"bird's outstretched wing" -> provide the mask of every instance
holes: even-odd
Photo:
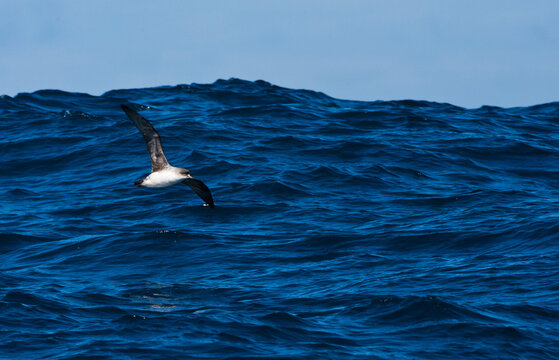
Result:
[[[203,200],[211,207],[214,208],[214,203],[212,195],[210,189],[201,181],[191,177],[187,179],[182,181],[183,183],[187,185]]]
[[[160,170],[168,166],[169,164],[163,152],[159,134],[147,120],[135,111],[126,105],[122,104],[121,107],[126,114],[139,130],[143,136],[147,146],[148,152],[149,152],[152,164],[152,172]]]

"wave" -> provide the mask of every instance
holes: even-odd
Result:
[[[542,359],[557,358],[557,334],[552,331],[556,320],[558,204],[557,169],[559,149],[556,139],[558,102],[511,109],[487,106],[472,109],[422,100],[360,101],[337,99],[316,91],[283,88],[264,81],[229,79],[207,84],[186,84],[140,89],[111,90],[100,96],[51,90],[0,97],[1,132],[0,213],[0,351],[8,357],[74,358],[78,357],[153,358],[161,357],[226,358],[359,358],[460,359],[506,357]],[[161,189],[135,188],[133,182],[152,170],[143,139],[119,108],[120,103],[130,103],[157,128],[170,164],[186,168],[210,187],[216,203],[215,210],[205,206],[189,188],[181,184]]]

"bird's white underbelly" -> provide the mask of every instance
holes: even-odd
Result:
[[[172,185],[182,181],[187,177],[172,169],[167,169],[154,172],[147,176],[142,183],[142,186],[149,187],[164,187]]]

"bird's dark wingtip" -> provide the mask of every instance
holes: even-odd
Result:
[[[120,106],[125,112],[129,111],[133,111],[133,109],[129,107],[129,106],[125,104],[121,104]]]
[[[189,186],[207,205],[213,208],[214,206],[214,202],[211,193],[210,189],[201,181],[192,177],[189,178],[182,181],[185,185]]]

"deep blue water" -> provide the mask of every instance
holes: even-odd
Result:
[[[245,358],[352,359],[559,359],[559,102],[520,108],[482,107],[475,109],[424,101],[355,101],[335,99],[318,92],[281,88],[262,81],[252,82],[233,79],[209,84],[110,91],[100,96],[49,90],[0,97],[0,193],[0,358],[97,359]],[[137,188],[132,184],[150,171],[149,157],[141,135],[121,110],[120,103],[131,103],[157,128],[170,163],[187,168],[212,189],[217,208],[204,207],[195,193],[182,184],[160,189]]]

